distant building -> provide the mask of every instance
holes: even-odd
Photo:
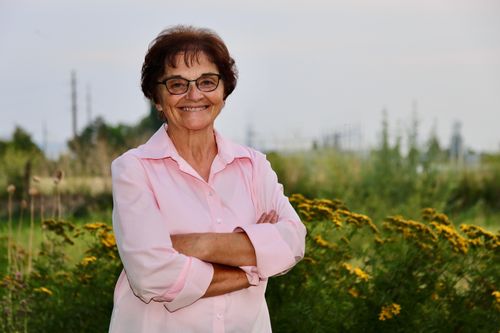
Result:
[[[464,143],[463,138],[461,134],[461,122],[455,121],[452,128],[452,133],[449,152],[449,156],[451,161],[461,164],[464,160]]]
[[[342,128],[338,129],[326,134],[322,135],[321,140],[322,147],[327,148],[332,148],[339,151],[360,151],[362,148],[362,131],[360,125],[350,124],[345,124]]]
[[[450,146],[449,151],[449,155],[450,161],[460,167],[476,167],[480,165],[480,155],[472,150],[465,148],[464,140],[461,131],[461,123],[457,120],[453,125]]]

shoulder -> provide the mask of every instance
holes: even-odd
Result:
[[[251,166],[253,170],[253,173],[258,175],[262,173],[266,173],[272,170],[271,166],[267,158],[266,154],[260,151],[250,147],[244,145],[233,143],[234,151],[237,152],[237,157],[247,159],[251,162]]]
[[[142,169],[142,164],[140,160],[140,155],[138,152],[138,148],[134,148],[127,151],[115,159],[111,163],[111,167],[112,175],[115,175],[119,173],[140,169]]]
[[[237,159],[240,158],[244,158],[249,159],[252,163],[257,162],[261,162],[266,160],[266,155],[263,153],[255,149],[245,145],[237,143],[223,137],[218,134],[218,142],[222,143],[222,148],[225,154]]]

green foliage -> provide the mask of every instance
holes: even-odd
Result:
[[[16,199],[26,198],[29,185],[29,178],[34,170],[38,169],[45,163],[45,158],[42,152],[32,140],[30,135],[20,127],[16,127],[10,141],[4,141],[0,142],[0,187],[6,188],[9,184],[13,184],[17,188],[16,195]],[[5,195],[2,190],[0,197]]]
[[[162,122],[158,117],[157,112],[151,103],[149,114],[142,119],[137,125],[128,125],[120,124],[113,126],[106,123],[103,118],[98,117],[79,134],[68,142],[68,146],[73,154],[73,158],[70,162],[72,171],[76,174],[81,175],[108,175],[111,161],[125,151],[143,143],[161,126]]]
[[[476,205],[481,204],[492,210],[500,210],[500,167],[496,167],[482,172],[483,173],[463,172],[463,173],[458,182],[452,189],[447,201],[447,210],[452,211],[461,211],[472,208]]]
[[[270,279],[267,294],[274,332],[495,332],[500,326],[500,297],[495,296],[500,285],[500,267],[496,264],[499,260],[500,234],[495,235],[477,226],[462,226],[462,233],[456,230],[446,216],[431,209],[424,210],[422,218],[424,222],[411,221],[398,216],[387,218],[382,229],[374,228],[367,217],[350,212],[338,202],[326,200],[308,200],[300,196],[292,196],[291,200],[296,206],[308,229],[306,257],[287,276]]]
[[[499,260],[500,236],[475,225],[462,225],[458,231],[447,216],[429,208],[422,212],[421,222],[394,216],[386,218],[383,224],[377,226],[365,215],[354,213],[338,200],[319,199],[309,200],[300,195],[293,195],[290,199],[307,227],[306,257],[286,275],[270,279],[266,294],[274,332],[492,332],[500,326],[500,273]],[[43,242],[30,275],[26,271],[26,252],[18,245],[14,247],[21,268],[3,276],[0,291],[0,332],[101,332],[107,330],[111,313],[114,285],[121,268],[111,227],[105,223],[90,223],[80,226],[54,219],[44,221]],[[75,264],[68,255],[70,249],[83,241],[86,245]]]
[[[4,277],[1,283],[0,298],[1,317],[0,324],[0,332],[21,332],[25,331],[30,332],[105,332],[108,326],[112,307],[114,285],[121,268],[111,227],[103,223],[93,223],[80,227],[64,221],[49,220],[44,222],[44,227],[50,234],[43,243],[39,254],[34,264],[34,271],[30,274],[21,271]],[[66,248],[73,245],[75,239],[83,237],[88,243],[88,248],[80,262],[75,265],[70,264]]]
[[[500,213],[500,163],[487,162],[469,169],[460,169],[442,160],[442,155],[434,151],[436,160],[432,160],[430,156],[415,166],[407,157],[402,156],[397,145],[384,147],[374,150],[368,155],[337,151],[332,149],[321,149],[314,151],[281,154],[274,152],[267,155],[287,193],[300,193],[309,197],[341,197],[352,209],[371,216],[377,224],[387,215],[401,214],[416,218],[422,208],[431,206],[447,213],[457,220],[462,215],[486,220],[486,215]]]

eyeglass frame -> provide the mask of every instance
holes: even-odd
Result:
[[[197,89],[201,92],[210,92],[215,91],[218,87],[222,78],[221,74],[215,73],[203,73],[203,74],[198,77],[198,78],[191,80],[189,80],[181,76],[175,76],[169,77],[165,79],[162,81],[158,81],[155,83],[164,85],[167,91],[172,95],[181,95],[187,93],[191,84],[191,82],[194,82]],[[186,91],[185,91],[181,93],[172,93],[169,89],[167,85],[167,81],[172,80],[174,79],[181,79],[188,82],[187,86]],[[215,76],[218,78],[217,83],[214,89],[210,90],[201,90],[198,85],[198,80],[207,76]]]

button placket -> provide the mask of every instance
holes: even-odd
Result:
[[[213,331],[216,332],[221,332],[221,333],[225,331],[225,328],[224,315],[226,307],[226,301],[225,299],[227,295],[220,295],[222,296],[218,296],[214,297],[214,308]]]

